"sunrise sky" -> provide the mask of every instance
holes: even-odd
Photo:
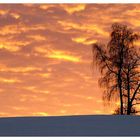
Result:
[[[100,76],[97,68],[92,66],[92,44],[97,41],[106,43],[109,39],[109,33],[111,30],[111,24],[115,22],[124,23],[138,32],[140,31],[140,5],[138,4],[91,4],[44,4],[0,4],[0,116],[34,116],[69,115],[92,114],[112,114],[114,108],[117,104],[117,102],[112,103],[112,106],[104,107],[102,99],[102,91],[98,85],[98,79]]]

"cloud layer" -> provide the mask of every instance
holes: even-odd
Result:
[[[99,114],[111,114],[113,107],[104,108],[104,105],[102,101],[102,91],[98,86],[98,79],[100,76],[98,70],[92,68],[92,56],[91,47],[96,41],[107,42],[109,38],[110,27],[112,23],[117,22],[126,24],[138,32],[140,31],[140,4],[61,4],[4,4],[0,4],[0,116],[15,116],[54,115]]]

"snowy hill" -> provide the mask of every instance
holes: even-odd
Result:
[[[97,115],[84,115],[82,116],[75,116],[45,117],[22,117],[4,118],[0,118],[0,136],[140,136],[140,116],[125,116]]]

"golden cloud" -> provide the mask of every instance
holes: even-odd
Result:
[[[49,50],[44,47],[38,47],[40,48],[35,48],[36,52],[43,54],[45,57],[55,59],[67,61],[74,62],[81,62],[81,58],[70,53],[65,51],[56,50],[50,49]]]
[[[25,46],[31,43],[28,41],[11,41],[4,39],[5,40],[0,39],[1,43],[0,41],[0,49],[5,49],[11,52],[16,52],[20,50],[20,46]]]
[[[28,90],[35,93],[39,93],[48,94],[50,92],[47,90],[36,89],[38,88],[34,86],[25,86],[27,87],[23,87],[23,89]]]
[[[75,37],[77,38],[72,38],[72,41],[74,41],[78,43],[83,43],[88,39],[84,37]]]
[[[0,82],[3,83],[7,83],[11,84],[15,83],[19,83],[22,82],[18,79],[12,78],[14,79],[4,78],[0,77]]]
[[[2,35],[14,34],[18,34],[29,31],[44,30],[46,29],[46,25],[41,25],[43,24],[37,25],[28,26],[24,25],[21,21],[18,25],[7,25],[1,28],[0,27],[1,32],[0,33]]]
[[[33,115],[38,116],[48,116],[48,113],[46,112],[36,112],[34,113],[33,114]]]
[[[85,99],[90,100],[96,99],[94,98],[95,97],[89,96]]]
[[[72,38],[72,42],[73,41],[77,43],[81,43],[85,45],[90,45],[97,42],[97,40],[92,39],[94,40],[88,40],[88,37],[75,37],[77,38]]]
[[[46,54],[47,52],[46,46],[42,46],[40,47],[36,47],[35,50],[37,53]]]
[[[60,110],[60,113],[65,114],[66,114],[67,111],[65,110]]]
[[[86,6],[85,4],[70,4],[72,5],[66,4],[59,4],[60,7],[64,9],[67,13],[72,14],[76,12],[79,12],[85,10]],[[49,8],[57,6],[58,5],[51,4],[47,5],[49,4],[42,4],[38,7],[43,10],[48,10]]]
[[[21,16],[17,13],[10,13],[10,15],[16,19],[19,19],[20,17]]]
[[[15,106],[11,107],[11,108],[18,111],[22,110],[23,111],[24,110],[25,112],[26,108],[24,107],[20,107]]]
[[[64,21],[60,21],[59,19],[58,23],[62,26],[63,26],[64,30],[77,29],[78,30],[90,32],[94,32],[100,34],[104,36],[109,36],[109,33],[108,32],[103,30],[102,28],[98,26],[93,24],[94,25],[90,24],[79,24],[71,22]]]
[[[49,73],[41,73],[37,75],[42,77],[46,78],[49,78],[51,74]]]
[[[64,8],[64,10],[70,14],[72,14],[76,12],[79,12],[85,10],[86,6],[85,4],[70,4],[72,5],[61,4],[60,6]]]
[[[134,46],[135,45],[138,47],[140,47],[140,41],[136,41],[138,42],[134,42]]]
[[[0,116],[8,116],[9,114],[10,113],[4,112],[0,112]]]
[[[29,35],[28,37],[35,40],[36,41],[45,41],[46,39],[47,38],[41,35]]]
[[[103,103],[103,100],[100,99],[100,100],[95,101],[98,103]]]
[[[17,34],[21,33],[20,28],[19,29],[17,25],[8,25],[6,26],[5,26],[1,28],[0,29],[1,30],[0,34],[3,35],[13,34]]]
[[[50,58],[62,60],[66,61],[75,62],[80,62],[81,61],[80,57],[75,56],[63,51],[51,50],[53,51],[49,51],[51,52],[47,54],[47,57]]]
[[[49,4],[42,4],[38,7],[43,10],[48,10],[46,9],[56,6],[52,4],[47,5]]]
[[[100,110],[97,110],[96,109],[95,114],[101,114],[104,113]]]
[[[0,44],[0,49],[5,49],[9,51],[14,52],[19,51],[19,47],[10,45],[7,45],[7,43],[3,44]]]
[[[137,19],[130,19],[129,21],[133,26],[138,27],[139,27],[140,23],[140,21],[137,17]]]
[[[131,8],[131,10],[127,10],[126,13],[127,14],[133,16],[139,13],[140,13],[139,5],[138,7],[132,10]]]
[[[22,73],[26,73],[34,71],[41,71],[42,69],[43,68],[33,67],[17,67],[11,68],[13,67],[8,67],[4,65],[0,64],[2,65],[0,65],[1,67],[0,71],[3,72],[1,71],[5,72],[9,72]]]
[[[0,10],[0,15],[4,15],[8,13],[8,10]]]

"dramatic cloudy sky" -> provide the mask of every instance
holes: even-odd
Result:
[[[115,22],[124,23],[128,25],[136,31],[140,31],[140,5],[124,4],[106,5],[108,4],[68,4],[70,5],[62,4],[48,5],[30,4],[0,4],[0,116],[24,116],[47,115],[65,115],[88,114],[108,114],[112,113],[114,106],[118,104],[113,102],[112,106],[104,107],[102,100],[102,91],[98,86],[98,79],[100,76],[96,67],[92,68],[92,57],[91,44],[97,41],[106,42],[109,40],[109,35],[111,24]]]

